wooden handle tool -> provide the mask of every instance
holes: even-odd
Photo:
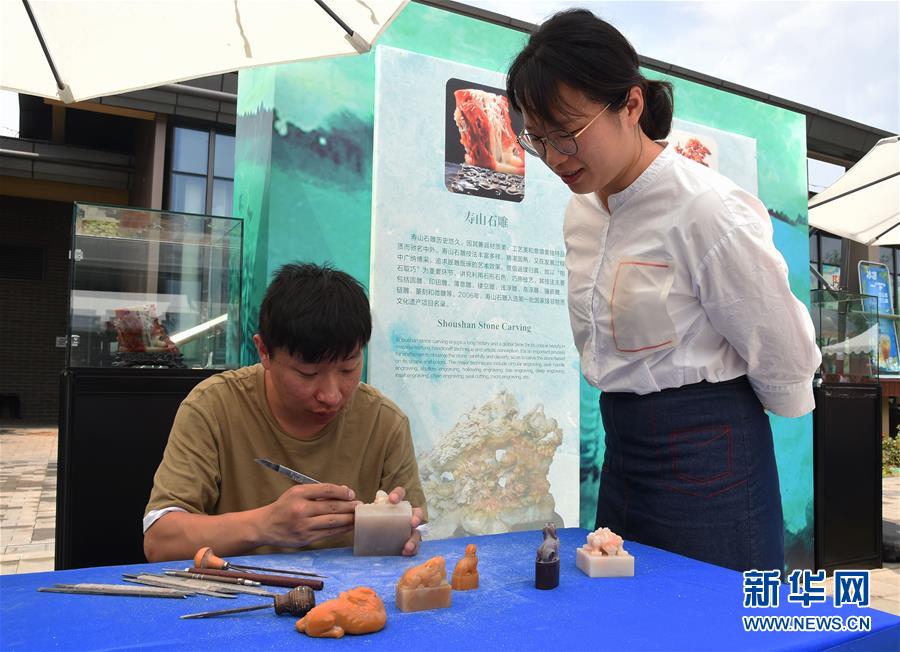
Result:
[[[305,586],[315,590],[321,590],[325,584],[320,580],[316,580],[298,577],[294,577],[231,571],[219,570],[207,568],[203,569],[199,568],[190,568],[187,572],[197,573],[227,577],[241,577],[259,582],[263,585],[287,588],[294,588],[300,586]]]
[[[204,569],[227,570],[252,570],[270,572],[284,574],[306,576],[324,578],[325,576],[308,571],[298,571],[287,569],[280,569],[243,565],[235,565],[222,558],[215,555],[211,547],[203,547],[197,551],[193,560],[196,568]]]
[[[297,617],[305,616],[315,605],[315,595],[309,587],[298,587],[285,594],[274,596],[274,610],[277,615],[288,614]],[[268,605],[254,606],[182,615],[180,619],[199,619],[266,609],[272,608]]]

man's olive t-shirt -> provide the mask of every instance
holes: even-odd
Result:
[[[340,413],[312,440],[298,440],[285,433],[274,418],[266,398],[263,366],[259,364],[219,374],[203,381],[185,399],[178,410],[145,512],[176,506],[189,512],[214,515],[254,509],[271,503],[295,483],[288,478],[254,462],[261,457],[299,471],[322,482],[349,486],[360,501],[372,502],[378,489],[389,491],[398,486],[404,487],[412,507],[425,507],[408,420],[404,413],[390,400],[363,382]],[[353,532],[316,541],[309,548],[352,546],[353,541]],[[253,552],[265,553],[282,550],[264,546]]]

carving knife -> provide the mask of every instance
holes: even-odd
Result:
[[[278,464],[266,459],[257,459],[255,461],[265,467],[282,474],[290,478],[295,482],[299,484],[318,484],[320,481],[282,465]]]

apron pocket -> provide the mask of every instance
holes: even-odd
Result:
[[[674,347],[678,341],[674,324],[667,311],[666,304],[674,279],[674,269],[671,264],[664,262],[640,261],[625,261],[619,263],[614,281],[611,302],[611,323],[613,339],[618,353],[654,352]]]
[[[672,490],[704,498],[709,498],[743,483],[742,474],[735,474],[733,455],[733,434],[731,426],[722,424],[691,429],[675,430],[670,433],[670,448],[671,468],[668,483]]]

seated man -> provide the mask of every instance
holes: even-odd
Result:
[[[254,337],[261,363],[219,374],[199,383],[179,407],[144,516],[144,552],[149,561],[189,559],[203,546],[210,546],[221,556],[351,545],[356,499],[372,502],[378,489],[390,492],[391,503],[407,498],[413,507],[412,528],[425,521],[425,501],[419,478],[408,419],[397,406],[373,388],[360,382],[364,349],[372,333],[369,303],[362,286],[346,273],[310,264],[282,266],[267,290],[259,314],[259,332]],[[292,480],[255,462],[257,458],[266,458],[319,480],[321,484],[296,485]],[[413,556],[419,548],[420,534],[415,528],[402,553]]]

